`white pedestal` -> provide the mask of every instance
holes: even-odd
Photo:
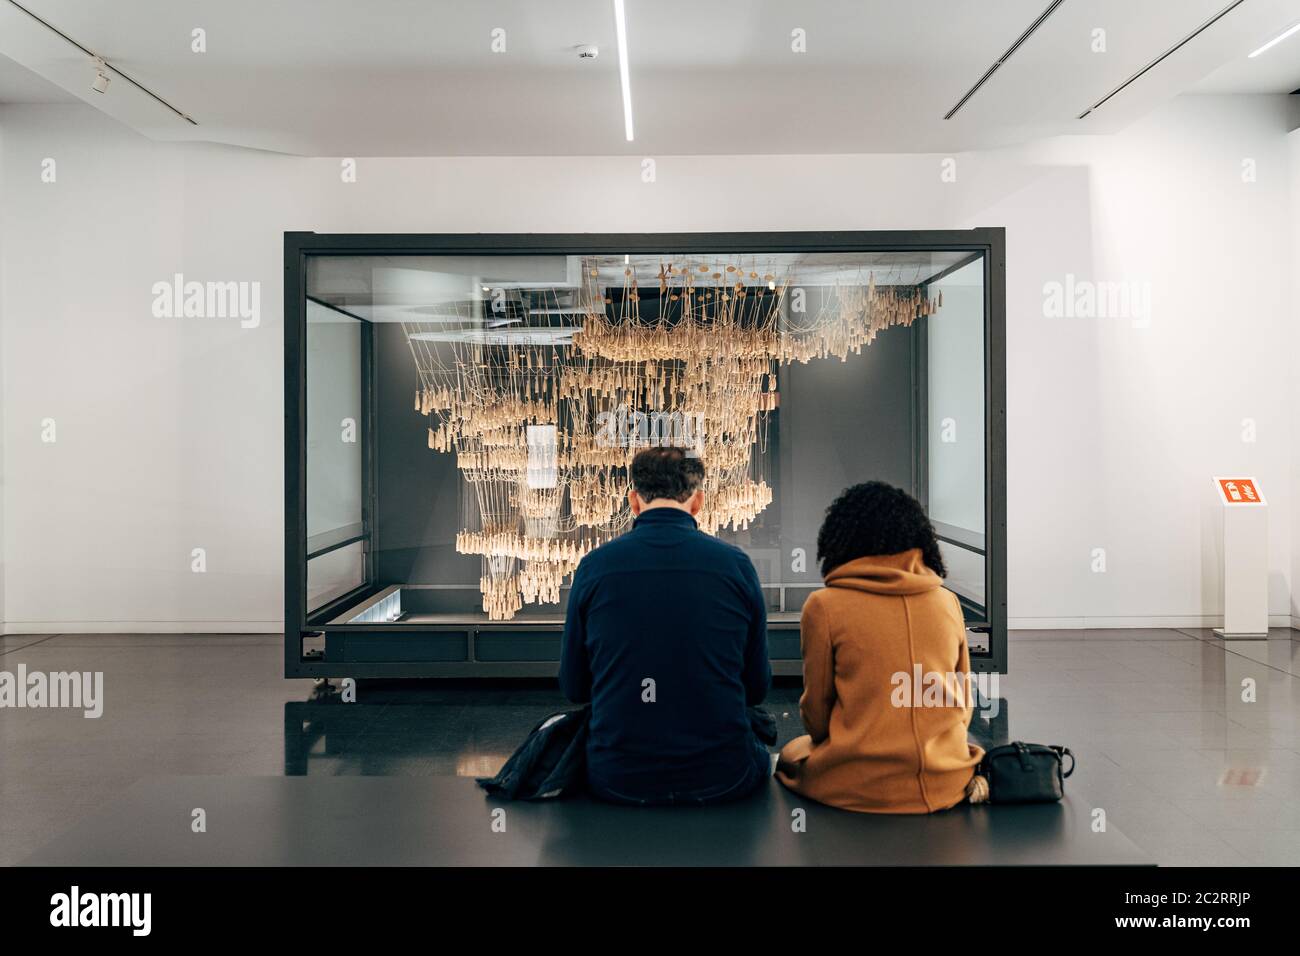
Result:
[[[1246,504],[1221,498],[1223,517],[1223,600],[1225,623],[1223,628],[1215,629],[1214,633],[1225,639],[1260,639],[1268,635],[1268,509],[1261,496],[1259,502]]]

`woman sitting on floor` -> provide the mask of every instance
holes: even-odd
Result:
[[[854,811],[888,813],[925,813],[947,809],[963,800],[983,751],[967,742],[973,691],[963,615],[956,595],[942,587],[945,570],[935,532],[919,503],[905,492],[879,481],[849,487],[829,508],[818,536],[818,554],[826,587],[810,595],[801,612],[801,636],[804,688],[799,709],[807,734],[791,741],[781,752],[776,775],[784,786],[823,803]]]

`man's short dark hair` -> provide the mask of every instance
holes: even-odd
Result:
[[[634,458],[630,469],[632,486],[642,501],[648,502],[662,497],[684,503],[700,488],[704,475],[703,462],[697,457],[688,456],[681,447],[655,447],[640,451]]]

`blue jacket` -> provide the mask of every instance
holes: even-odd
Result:
[[[594,789],[647,798],[668,791],[700,791],[739,780],[753,764],[754,740],[746,707],[762,702],[772,679],[767,650],[765,602],[754,566],[743,551],[702,532],[688,512],[666,507],[643,511],[629,532],[591,552],[576,569],[568,601],[560,671],[561,689],[573,702],[591,702],[586,774]]]

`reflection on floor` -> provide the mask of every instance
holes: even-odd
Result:
[[[0,637],[0,671],[103,671],[105,700],[103,717],[85,720],[79,711],[0,709],[0,864],[14,864],[142,777],[184,775],[480,775],[494,772],[534,722],[565,704],[550,682],[395,685],[362,684],[357,704],[346,704],[306,682],[280,678],[280,642],[273,636],[62,635]],[[1105,810],[1109,820],[1159,863],[1300,865],[1300,737],[1300,650],[1296,631],[1278,630],[1269,641],[1223,643],[1207,630],[1014,632],[1010,647],[1011,675],[1000,680],[1001,711],[994,720],[976,720],[971,734],[983,744],[1019,739],[1069,745],[1079,757],[1079,770],[1067,785],[1071,798]],[[775,687],[767,705],[778,715],[782,742],[799,733],[797,685]]]

